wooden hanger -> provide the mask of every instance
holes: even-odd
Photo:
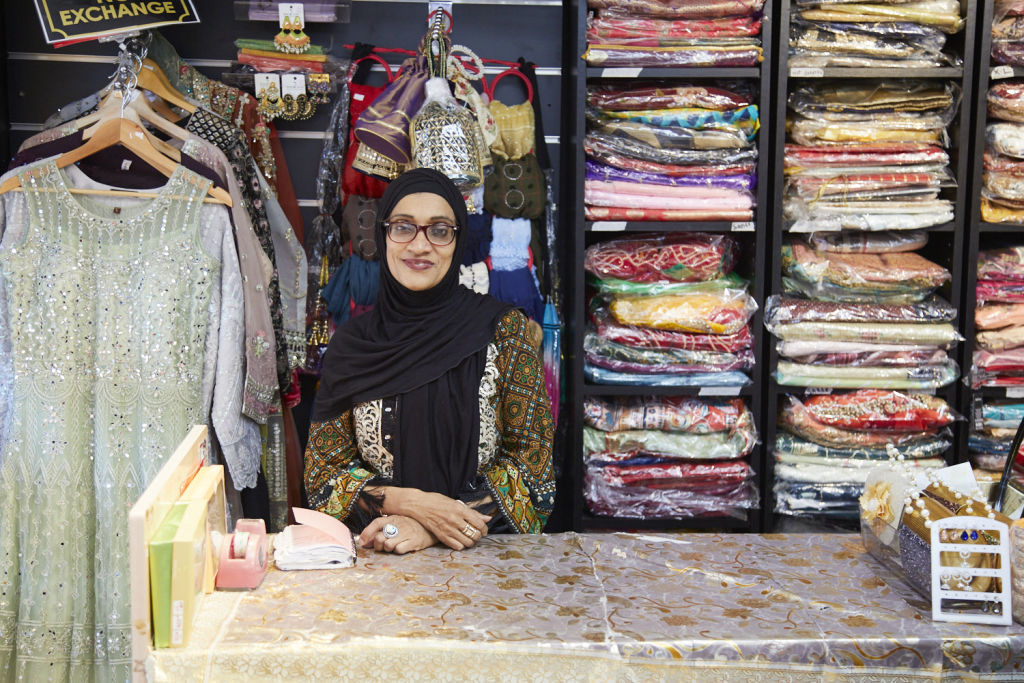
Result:
[[[180,165],[160,153],[149,141],[141,125],[127,118],[110,118],[95,128],[92,135],[84,144],[58,157],[56,161],[57,168],[63,168],[104,149],[120,144],[165,176],[170,177]],[[111,190],[90,190],[78,188],[70,188],[73,193],[136,197],[157,197],[160,193]],[[208,191],[210,197],[205,201],[214,201],[231,207],[232,203],[230,196],[224,189],[211,185]],[[0,185],[0,194],[21,188],[20,179],[16,175]]]
[[[113,116],[125,115],[139,122],[146,122],[169,136],[182,141],[188,140],[190,136],[188,131],[168,121],[153,110],[146,98],[136,90],[122,111],[123,97],[121,90],[112,90],[101,102],[96,111],[72,122],[78,130],[83,130],[83,138],[88,140],[97,124]],[[179,163],[181,158],[179,150],[146,132],[148,141],[162,153]]]
[[[137,75],[137,86],[158,96],[170,104],[191,113],[195,112],[197,107],[189,102],[176,90],[172,86],[160,66],[150,58],[145,58],[142,63],[142,67]]]

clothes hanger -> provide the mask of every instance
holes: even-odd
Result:
[[[170,83],[161,67],[154,61],[147,57],[142,62],[142,67],[137,75],[137,82],[138,86],[158,96],[170,104],[191,113],[195,112],[197,107],[185,99]]]
[[[147,99],[138,91],[129,91],[127,104],[123,104],[124,95],[121,90],[114,89],[101,102],[96,111],[72,122],[78,130],[83,130],[83,139],[88,139],[97,126],[112,115],[119,116],[124,115],[139,123],[146,122],[171,137],[183,141],[189,138],[188,131],[171,123],[159,115],[150,107]],[[177,162],[181,160],[181,151],[146,132],[148,141],[162,153]]]
[[[98,125],[84,144],[62,155],[56,159],[57,168],[63,168],[104,149],[120,144],[165,176],[170,177],[180,165],[160,152],[148,141],[146,132],[141,125],[127,117],[108,118]],[[113,190],[92,190],[77,188],[70,188],[71,193],[134,197],[158,197],[159,193]],[[230,195],[222,188],[211,186],[205,200],[232,206]],[[22,189],[19,177],[15,176],[0,184],[0,195],[12,190]]]

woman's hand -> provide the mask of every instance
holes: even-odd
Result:
[[[385,497],[385,504],[389,512],[414,518],[439,541],[451,548],[457,550],[473,546],[479,539],[487,535],[487,522],[492,518],[481,513],[461,502],[438,493],[425,492],[418,489],[389,487]]]
[[[378,517],[365,527],[363,531],[355,541],[360,547],[372,547],[379,552],[391,552],[397,554],[403,554],[420,550],[430,547],[437,543],[437,539],[418,522],[414,519],[399,515],[390,515],[386,517]],[[387,524],[393,524],[398,530],[398,534],[391,538],[385,538],[382,528]]]

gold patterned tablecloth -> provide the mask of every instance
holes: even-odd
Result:
[[[188,648],[154,651],[146,665],[150,681],[292,681],[365,680],[714,681],[899,681],[1024,680],[1024,628],[932,622],[929,604],[867,554],[858,535],[569,534],[487,537],[473,550],[458,552],[438,547],[403,557],[360,550],[358,565],[348,570],[271,572],[256,591],[218,592],[206,597]]]

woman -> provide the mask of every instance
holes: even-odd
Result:
[[[458,284],[459,268],[467,241],[467,211],[461,194],[447,177],[432,169],[414,169],[393,180],[380,200],[376,233],[377,245],[384,245],[378,297],[373,311],[347,322],[336,331],[325,354],[323,373],[313,412],[305,464],[306,489],[312,506],[362,529],[358,543],[385,552],[406,553],[442,543],[456,550],[470,547],[489,532],[540,533],[553,506],[554,486],[551,451],[553,425],[543,381],[543,367],[528,336],[527,319],[521,312],[488,296],[475,293]]]

